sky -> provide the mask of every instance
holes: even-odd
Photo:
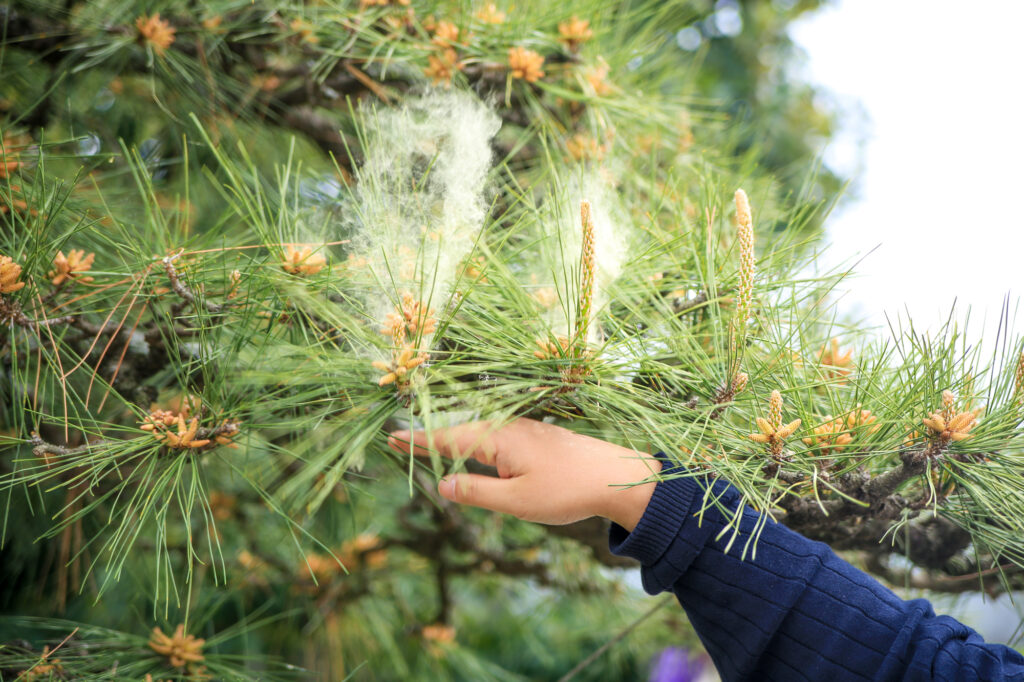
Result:
[[[803,77],[826,88],[841,108],[866,113],[849,115],[845,132],[825,153],[826,161],[842,170],[857,172],[855,146],[867,134],[861,173],[852,198],[827,222],[827,235],[833,246],[823,259],[830,266],[863,256],[841,307],[861,313],[866,321],[884,326],[886,316],[908,309],[916,324],[937,329],[956,300],[958,311],[971,307],[972,326],[987,317],[986,337],[990,337],[1005,296],[1017,297],[1024,293],[1024,222],[1024,125],[1021,68],[1024,64],[1024,43],[1019,36],[1024,4],[1018,0],[979,0],[969,3],[940,0],[846,0],[805,17],[794,26],[790,34],[806,53]],[[1024,332],[1024,312],[1016,330]]]
[[[936,330],[948,316],[955,300],[960,313],[971,308],[971,328],[991,345],[1004,297],[1010,296],[1011,308],[1024,291],[1024,91],[1024,42],[1018,36],[1024,16],[1024,2],[1017,0],[976,0],[970,3],[945,0],[845,0],[798,21],[790,34],[805,53],[802,77],[829,90],[831,99],[849,113],[846,129],[825,152],[825,161],[843,172],[858,174],[854,195],[826,222],[826,235],[832,246],[822,258],[827,267],[863,258],[856,268],[858,276],[845,282],[841,309],[858,313],[866,322],[886,326],[886,316],[909,312],[916,325]],[[961,617],[992,641],[1006,641],[1020,620],[1004,598],[994,607],[975,597],[936,607]],[[1014,331],[1024,333],[1023,310]],[[859,167],[857,145],[864,143]]]

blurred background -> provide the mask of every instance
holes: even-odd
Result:
[[[907,311],[922,325],[934,326],[945,321],[955,300],[961,312],[969,308],[992,329],[1006,296],[1019,297],[1024,279],[1020,267],[1024,222],[1018,202],[1024,179],[1024,132],[1019,124],[1023,96],[1016,84],[1024,58],[1024,46],[1016,37],[1024,5],[1007,0],[963,4],[917,0],[894,3],[869,0],[831,3],[798,19],[791,27],[792,38],[805,55],[793,74],[821,87],[818,95],[838,116],[838,131],[824,151],[825,164],[854,182],[846,200],[827,222],[828,239],[834,246],[826,261],[836,264],[838,256],[863,256],[845,301],[871,324],[884,325],[887,317]]]

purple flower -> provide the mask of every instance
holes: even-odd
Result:
[[[699,660],[691,660],[687,651],[677,647],[670,647],[663,650],[658,657],[649,678],[650,682],[694,682],[700,674],[703,667]]]

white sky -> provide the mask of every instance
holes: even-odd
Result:
[[[860,312],[870,323],[885,324],[884,312],[897,313],[907,306],[915,322],[934,329],[947,316],[954,301],[972,306],[972,330],[985,314],[989,339],[1005,295],[1011,293],[1011,306],[1024,291],[1024,96],[1024,41],[1020,37],[1024,3],[1017,0],[978,0],[968,3],[945,0],[847,0],[799,21],[790,33],[808,54],[805,77],[845,100],[858,100],[868,114],[868,137],[858,199],[841,208],[826,224],[832,246],[824,261],[834,265],[879,247],[855,269],[860,276],[843,284],[850,290],[840,305],[844,310]],[[826,153],[826,160],[849,166],[853,134],[837,141]]]
[[[792,28],[792,37],[807,52],[806,78],[834,93],[844,105],[859,101],[868,116],[868,137],[858,196],[829,219],[826,232],[833,245],[823,260],[832,266],[879,248],[856,267],[859,277],[843,283],[848,292],[839,306],[858,312],[870,323],[885,325],[884,312],[898,313],[906,306],[916,323],[934,329],[946,319],[955,298],[959,309],[970,305],[973,331],[981,334],[980,316],[986,317],[985,339],[990,344],[1004,295],[1011,294],[1011,307],[1024,292],[1024,153],[1024,42],[1019,35],[1024,13],[1021,0],[977,0],[967,3],[945,0],[847,0],[800,21]],[[957,604],[941,603],[936,607],[965,619],[991,641],[1005,641],[1020,621],[1004,597],[996,607],[973,597]],[[826,153],[826,159],[849,170],[857,134],[842,136]],[[1024,333],[1020,319],[1014,331]]]

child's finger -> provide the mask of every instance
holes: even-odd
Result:
[[[419,456],[428,456],[431,451],[426,445],[426,439],[423,431],[412,432],[408,430],[398,430],[389,434],[388,441],[388,445],[394,450],[407,454],[413,449],[412,454]]]
[[[502,513],[519,515],[521,511],[521,497],[519,493],[516,479],[505,479],[481,475],[462,473],[447,476],[439,482],[438,489],[439,494],[447,499],[460,503],[483,508]]]
[[[450,458],[472,458],[485,464],[493,465],[497,454],[504,440],[501,429],[494,428],[490,422],[480,421],[432,431],[429,436],[423,431],[398,430],[390,434],[389,444],[393,449],[408,453],[414,445],[413,454],[421,456],[428,455],[433,451]]]

